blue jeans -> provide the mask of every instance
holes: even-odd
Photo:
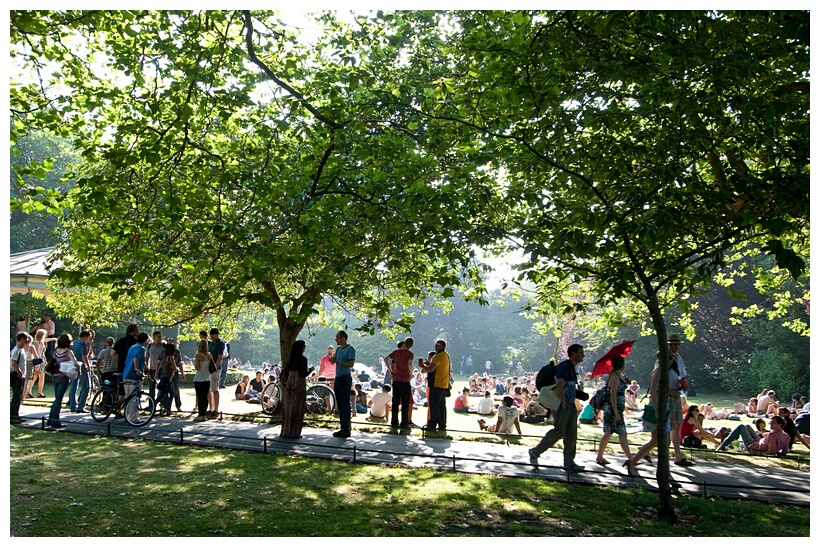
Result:
[[[336,403],[339,410],[340,430],[344,432],[351,432],[351,418],[350,393],[352,386],[352,375],[336,376],[334,387],[334,391],[336,398]]]
[[[222,365],[220,373],[219,386],[220,388],[224,388],[226,384],[226,380],[228,371],[227,359],[224,359]]]
[[[446,399],[445,397],[447,390],[446,388],[430,387],[430,397],[428,404],[430,411],[430,419],[427,425],[428,430],[434,431],[437,430],[446,430],[446,423],[447,419],[446,414]]]
[[[717,450],[721,450],[724,449],[740,437],[746,447],[761,439],[761,436],[757,433],[753,427],[747,424],[741,424],[736,427],[734,431],[725,438],[718,447]]]
[[[89,375],[82,363],[80,367],[80,372],[77,378],[70,380],[70,385],[68,390],[69,406],[71,411],[84,410],[86,402],[88,397],[90,380]],[[79,385],[79,394],[77,397],[77,389]]]
[[[52,382],[54,390],[54,401],[51,407],[48,421],[48,425],[60,425],[60,414],[63,398],[69,386],[69,380],[67,376],[61,375],[52,377]]]

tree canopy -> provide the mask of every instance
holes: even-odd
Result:
[[[661,311],[684,294],[710,283],[732,250],[755,242],[796,278],[806,268],[803,259],[784,243],[786,236],[808,231],[809,211],[809,20],[807,12],[464,12],[455,14],[449,56],[453,74],[441,86],[441,96],[421,107],[430,117],[470,129],[494,150],[505,174],[509,227],[507,246],[521,246],[529,258],[524,275],[535,283],[566,279],[586,283],[598,302],[615,303],[624,298],[642,303],[652,319],[661,357],[661,416],[665,416],[666,370],[666,328]],[[662,434],[658,484],[668,493],[665,440]],[[664,515],[674,519],[668,495],[662,495]]]

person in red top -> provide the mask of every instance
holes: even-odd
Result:
[[[686,440],[689,436],[698,439],[712,441],[717,448],[721,443],[712,433],[702,427],[700,419],[700,411],[698,405],[690,405],[682,423],[680,427],[680,436],[684,446],[689,446],[700,447],[699,443],[692,443]]]
[[[765,433],[762,439],[753,443],[748,446],[748,450],[753,453],[765,453],[773,455],[785,455],[789,452],[790,437],[784,430],[785,422],[781,416],[773,416],[770,422],[771,431]]]
[[[414,344],[414,338],[407,337],[403,348],[398,348],[384,358],[390,369],[392,377],[391,427],[406,430],[412,425],[411,416],[413,400],[411,394],[412,366],[414,355],[411,350]],[[401,409],[401,422],[399,422],[399,405]]]
[[[470,391],[470,387],[464,387],[460,396],[456,398],[454,405],[454,412],[461,413],[470,413],[471,411],[468,398]]]

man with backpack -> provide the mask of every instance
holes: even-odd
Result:
[[[569,471],[582,471],[584,467],[575,463],[577,428],[577,413],[575,402],[577,386],[576,366],[584,360],[584,351],[582,346],[578,344],[572,344],[568,349],[568,359],[561,362],[555,368],[555,393],[559,398],[560,404],[555,413],[555,425],[536,446],[528,451],[530,462],[534,467],[538,468],[538,457],[558,441],[563,439],[563,468]],[[536,387],[540,389],[539,384],[549,380],[549,373],[545,370],[545,375],[539,380],[540,372],[536,379]]]

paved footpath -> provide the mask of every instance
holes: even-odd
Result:
[[[213,420],[197,423],[182,417],[156,417],[144,428],[132,428],[125,421],[111,418],[101,424],[93,421],[89,414],[64,414],[65,432],[104,435],[254,451],[303,455],[309,457],[378,464],[398,464],[410,467],[423,467],[469,473],[480,473],[514,477],[536,477],[550,480],[602,486],[639,487],[656,490],[655,466],[644,463],[636,468],[639,476],[631,479],[621,465],[623,457],[611,457],[613,464],[605,467],[595,464],[595,452],[579,450],[575,461],[586,468],[583,472],[567,473],[561,468],[562,456],[560,449],[552,449],[543,454],[537,470],[530,465],[526,446],[517,444],[458,441],[432,436],[422,438],[416,429],[413,435],[356,432],[348,439],[334,438],[328,429],[304,428],[302,439],[279,439],[279,425],[223,420]],[[706,495],[806,506],[810,505],[810,473],[806,471],[700,461],[695,466],[683,468],[672,465],[673,478],[682,484],[681,492],[690,495]],[[20,410],[24,427],[41,428],[49,409],[24,405]]]

